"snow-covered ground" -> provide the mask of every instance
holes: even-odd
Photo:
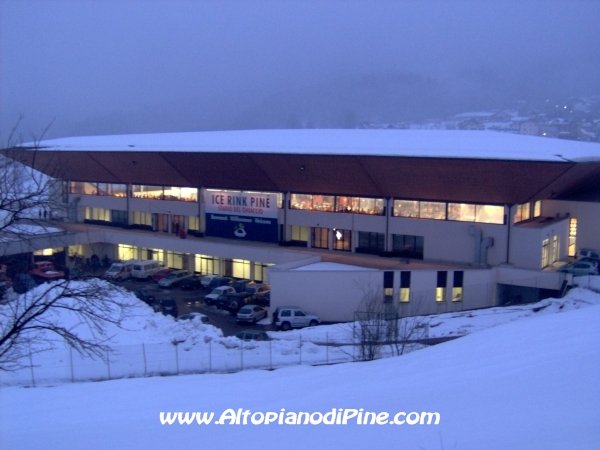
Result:
[[[283,332],[269,332],[272,342],[244,342],[234,337],[224,337],[219,329],[203,323],[197,318],[193,320],[179,320],[157,313],[126,291],[107,284],[113,297],[118,296],[118,301],[128,306],[128,316],[119,327],[108,325],[105,335],[110,336],[111,353],[106,355],[107,360],[86,358],[57,341],[54,350],[32,355],[33,367],[10,373],[0,371],[0,385],[36,385],[61,382],[94,381],[123,378],[189,374],[227,373],[254,369],[270,369],[296,365],[318,365],[353,361],[360,358],[360,347],[356,344],[359,324],[336,324]],[[600,304],[600,295],[585,289],[574,289],[563,299],[549,299],[533,304],[443,314],[405,319],[411,327],[418,323],[424,325],[407,339],[458,337],[511,322]],[[88,338],[88,330],[78,317],[63,312],[54,319]],[[399,354],[399,347],[383,346],[379,350],[379,358]],[[50,285],[41,285],[26,295],[39,296]],[[404,354],[425,347],[417,344],[401,349]],[[37,341],[45,345],[55,337],[49,333]],[[9,305],[0,306],[2,314]],[[399,338],[405,337],[401,332]]]
[[[600,390],[597,385],[600,374],[600,308],[597,293],[579,290],[572,292],[562,305],[555,301],[544,302],[538,312],[522,313],[527,316],[501,324],[487,316],[488,323],[495,325],[464,337],[402,356],[365,363],[352,363],[317,367],[299,366],[270,371],[257,370],[238,373],[128,379],[94,383],[65,383],[34,388],[3,387],[0,397],[0,440],[2,448],[19,449],[44,448],[78,449],[133,448],[262,448],[308,448],[506,449],[597,449],[600,436]],[[261,412],[290,413],[295,412],[328,413],[337,408],[390,413],[390,419],[398,412],[438,412],[440,418],[439,425],[358,425],[353,418],[345,425],[289,425],[274,423],[267,425],[215,425],[215,421],[229,408]],[[161,425],[160,412],[197,412],[215,412],[211,425]],[[436,316],[443,323],[433,329],[446,326],[442,316]]]

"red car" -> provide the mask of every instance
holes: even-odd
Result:
[[[152,279],[156,282],[166,277],[169,273],[173,271],[173,269],[165,268],[166,269],[162,269],[154,274],[152,277]]]

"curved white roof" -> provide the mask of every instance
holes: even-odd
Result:
[[[43,141],[41,145],[44,150],[77,151],[161,151],[255,153],[349,155],[426,157],[548,161],[600,161],[600,144],[488,131],[353,129],[297,129],[287,130],[277,129],[273,130],[247,130],[92,136],[63,138]]]

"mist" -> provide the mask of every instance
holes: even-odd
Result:
[[[600,2],[583,1],[327,1],[140,1],[50,1],[4,0],[0,5],[0,130],[4,138],[22,113],[21,131],[35,135],[53,121],[46,138],[79,135],[237,129],[319,127],[352,128],[362,121],[416,121],[444,117],[470,110],[505,107],[519,100],[534,107],[545,101],[600,94]]]

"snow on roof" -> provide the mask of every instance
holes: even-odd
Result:
[[[42,150],[77,151],[161,151],[251,153],[383,156],[519,160],[550,161],[600,161],[600,144],[484,131],[446,130],[311,129],[279,130],[246,130],[99,136],[60,138],[41,142]]]
[[[310,264],[293,269],[291,270],[300,271],[343,271],[360,270],[364,271],[369,270],[377,270],[358,266],[328,262],[322,262],[318,263]]]

